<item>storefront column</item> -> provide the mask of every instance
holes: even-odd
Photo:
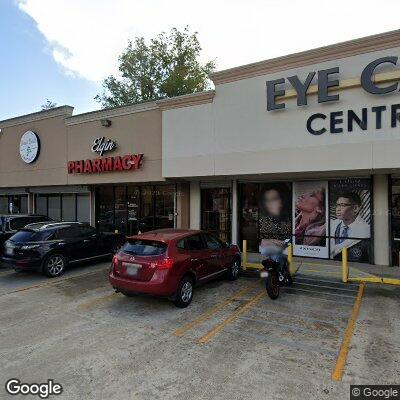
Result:
[[[237,240],[238,240],[237,236],[238,230],[238,213],[237,186],[237,182],[235,179],[232,183],[232,231],[231,240],[232,244],[237,244]]]
[[[28,193],[28,212],[29,214],[33,214],[34,212],[34,194],[32,193]]]
[[[95,187],[91,187],[90,190],[90,225],[94,227],[96,227],[96,217],[97,219],[96,212],[96,200],[95,196],[96,190],[95,192]]]
[[[200,186],[199,182],[191,182],[190,185],[190,229],[200,229],[201,224],[200,223],[200,201],[201,203],[200,194]]]
[[[389,228],[388,189],[389,191],[388,182],[388,175],[373,175],[373,189],[374,197],[373,195],[374,211],[373,215],[374,233],[374,261],[376,265],[389,265]]]
[[[190,207],[190,185],[186,183],[179,183],[177,186],[177,202],[176,200],[177,226],[175,227],[182,229],[189,229]]]

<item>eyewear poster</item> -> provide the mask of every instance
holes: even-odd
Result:
[[[330,198],[329,202],[330,206],[330,257],[334,259],[341,259],[341,252],[344,246],[348,248],[348,257],[350,261],[369,262],[370,258],[371,216],[371,184],[369,179],[348,178],[348,179],[330,181],[329,185],[330,193]]]
[[[327,181],[311,181],[307,182],[295,182],[293,186],[293,254],[297,256],[329,258],[328,239],[328,200],[327,196],[328,190],[328,185]]]

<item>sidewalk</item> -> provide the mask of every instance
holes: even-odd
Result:
[[[325,259],[320,259],[300,257],[293,257],[294,266],[298,273],[310,273],[314,275],[319,275],[337,277],[341,277],[341,270],[342,266],[340,261]],[[400,279],[400,267],[396,266],[388,266],[376,265],[364,263],[348,262],[349,272],[349,277],[356,278],[372,277],[387,278]],[[249,263],[261,263],[263,257],[258,253],[253,253],[247,252],[247,259]]]

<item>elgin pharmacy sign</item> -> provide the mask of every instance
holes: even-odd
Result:
[[[285,99],[297,97],[297,106],[306,106],[309,94],[314,94],[318,95],[318,103],[327,103],[339,101],[339,93],[332,94],[337,90],[346,89],[359,86],[366,92],[373,95],[383,95],[399,92],[400,70],[398,56],[389,56],[377,59],[366,65],[361,74],[360,78],[345,80],[340,83],[338,78],[340,71],[339,67],[309,72],[305,80],[301,80],[297,75],[295,75],[266,82],[267,100],[267,110],[270,111],[286,109]],[[400,104],[393,104],[389,105],[379,105],[355,111],[351,109],[332,112],[328,114],[322,113],[315,113],[306,120],[306,128],[309,133],[315,135],[320,135],[328,132],[334,134],[345,132],[352,132],[357,125],[363,131],[368,130],[368,124],[373,124],[374,129],[382,129],[382,119],[389,119],[390,127],[395,129],[400,123]],[[384,73],[375,73],[381,67],[391,67],[392,71]],[[290,91],[285,89],[287,82],[291,87]],[[317,85],[311,84],[317,77]]]

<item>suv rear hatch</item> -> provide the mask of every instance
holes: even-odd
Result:
[[[140,239],[129,239],[122,248],[113,261],[113,266],[115,275],[127,279],[141,281],[149,281],[153,276],[156,269],[163,266],[168,259],[166,257],[167,244],[165,242],[152,240]]]

